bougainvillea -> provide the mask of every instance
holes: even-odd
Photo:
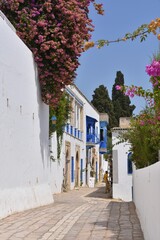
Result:
[[[131,150],[133,153],[133,161],[137,168],[145,167],[158,161],[158,152],[160,149],[160,91],[160,56],[154,57],[154,58],[150,65],[146,65],[146,72],[150,77],[150,81],[152,84],[152,89],[146,91],[141,87],[133,86],[123,86],[117,85],[115,89],[122,91],[127,95],[131,97],[138,96],[144,97],[149,105],[135,117],[131,120],[131,124],[132,128],[127,133],[122,136],[122,139],[127,140],[131,143]]]
[[[146,71],[147,73],[150,77],[150,81],[152,84],[152,89],[150,90],[145,90],[141,87],[135,86],[134,85],[130,86],[123,86],[117,85],[116,88],[118,90],[123,91],[125,95],[132,97],[136,96],[140,96],[145,98],[149,106],[150,107],[155,108],[155,110],[159,115],[160,111],[160,61],[158,57],[158,59],[154,58],[151,64],[146,66]]]
[[[37,0],[1,0],[0,9],[8,18],[15,27],[18,35],[32,51],[34,56],[35,62],[37,63],[42,96],[42,100],[47,104],[52,106],[56,106],[62,94],[64,87],[72,83],[75,77],[75,71],[79,64],[78,58],[83,51],[84,42],[90,40],[90,33],[94,28],[88,16],[90,2],[93,2],[96,10],[99,14],[103,14],[102,5],[100,4],[96,4],[94,0],[43,0],[45,1]]]
[[[160,60],[158,61],[154,59],[151,64],[146,66],[146,71],[149,76],[156,77],[160,76]]]

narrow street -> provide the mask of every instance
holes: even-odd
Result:
[[[144,240],[139,222],[135,210],[134,204],[130,201],[129,203],[110,199],[108,194],[104,194],[104,186],[102,185],[94,188],[82,188],[64,193],[54,195],[55,202],[52,204],[12,215],[4,219],[0,220],[0,240],[52,240],[56,239],[73,240],[99,240],[103,239],[114,240]]]

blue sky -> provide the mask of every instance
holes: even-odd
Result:
[[[145,71],[145,66],[150,63],[152,55],[157,52],[160,44],[157,38],[151,33],[145,42],[140,43],[139,39],[132,41],[128,41],[120,43],[114,43],[108,46],[106,46],[100,49],[94,48],[90,49],[82,54],[80,58],[80,65],[77,71],[77,76],[75,83],[77,86],[88,99],[88,100],[92,100],[93,91],[100,85],[102,84],[107,87],[110,95],[111,96],[112,87],[114,83],[117,71],[121,71],[124,75],[125,84],[128,85],[135,84],[133,85],[141,86],[146,89],[150,88],[149,78]],[[160,0],[112,0],[99,0],[99,3],[103,3],[105,11],[105,16],[97,15],[92,6],[90,9],[90,18],[92,19],[95,26],[95,30],[92,34],[92,39],[95,41],[99,39],[115,40],[116,39],[122,37],[129,32],[131,33],[138,28],[141,24],[148,23],[152,20],[160,16]],[[144,108],[145,104],[144,99],[136,97],[131,100],[132,104],[136,104],[136,109],[133,113],[137,114]]]

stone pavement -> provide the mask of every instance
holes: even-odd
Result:
[[[0,221],[0,240],[56,240],[60,239],[67,240],[100,240],[104,239],[113,240],[144,240],[139,221],[136,214],[134,204],[131,202],[124,202],[109,198],[109,195],[104,193],[105,188],[102,185],[95,188],[82,188],[64,193],[54,195],[55,202],[56,203],[41,207],[15,214],[1,220]]]

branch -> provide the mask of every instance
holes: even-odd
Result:
[[[157,36],[158,40],[160,40],[160,32],[159,34],[158,29],[160,29],[160,18],[156,18],[156,19],[151,21],[150,24],[143,24],[136,30],[132,33],[126,33],[124,37],[116,39],[117,40],[99,40],[95,42],[91,41],[84,44],[84,50],[88,50],[90,48],[95,46],[100,49],[102,47],[106,45],[108,46],[113,43],[117,43],[122,41],[131,40],[133,41],[134,40],[138,37],[140,37],[140,42],[145,41],[148,36],[151,32],[152,33]]]

